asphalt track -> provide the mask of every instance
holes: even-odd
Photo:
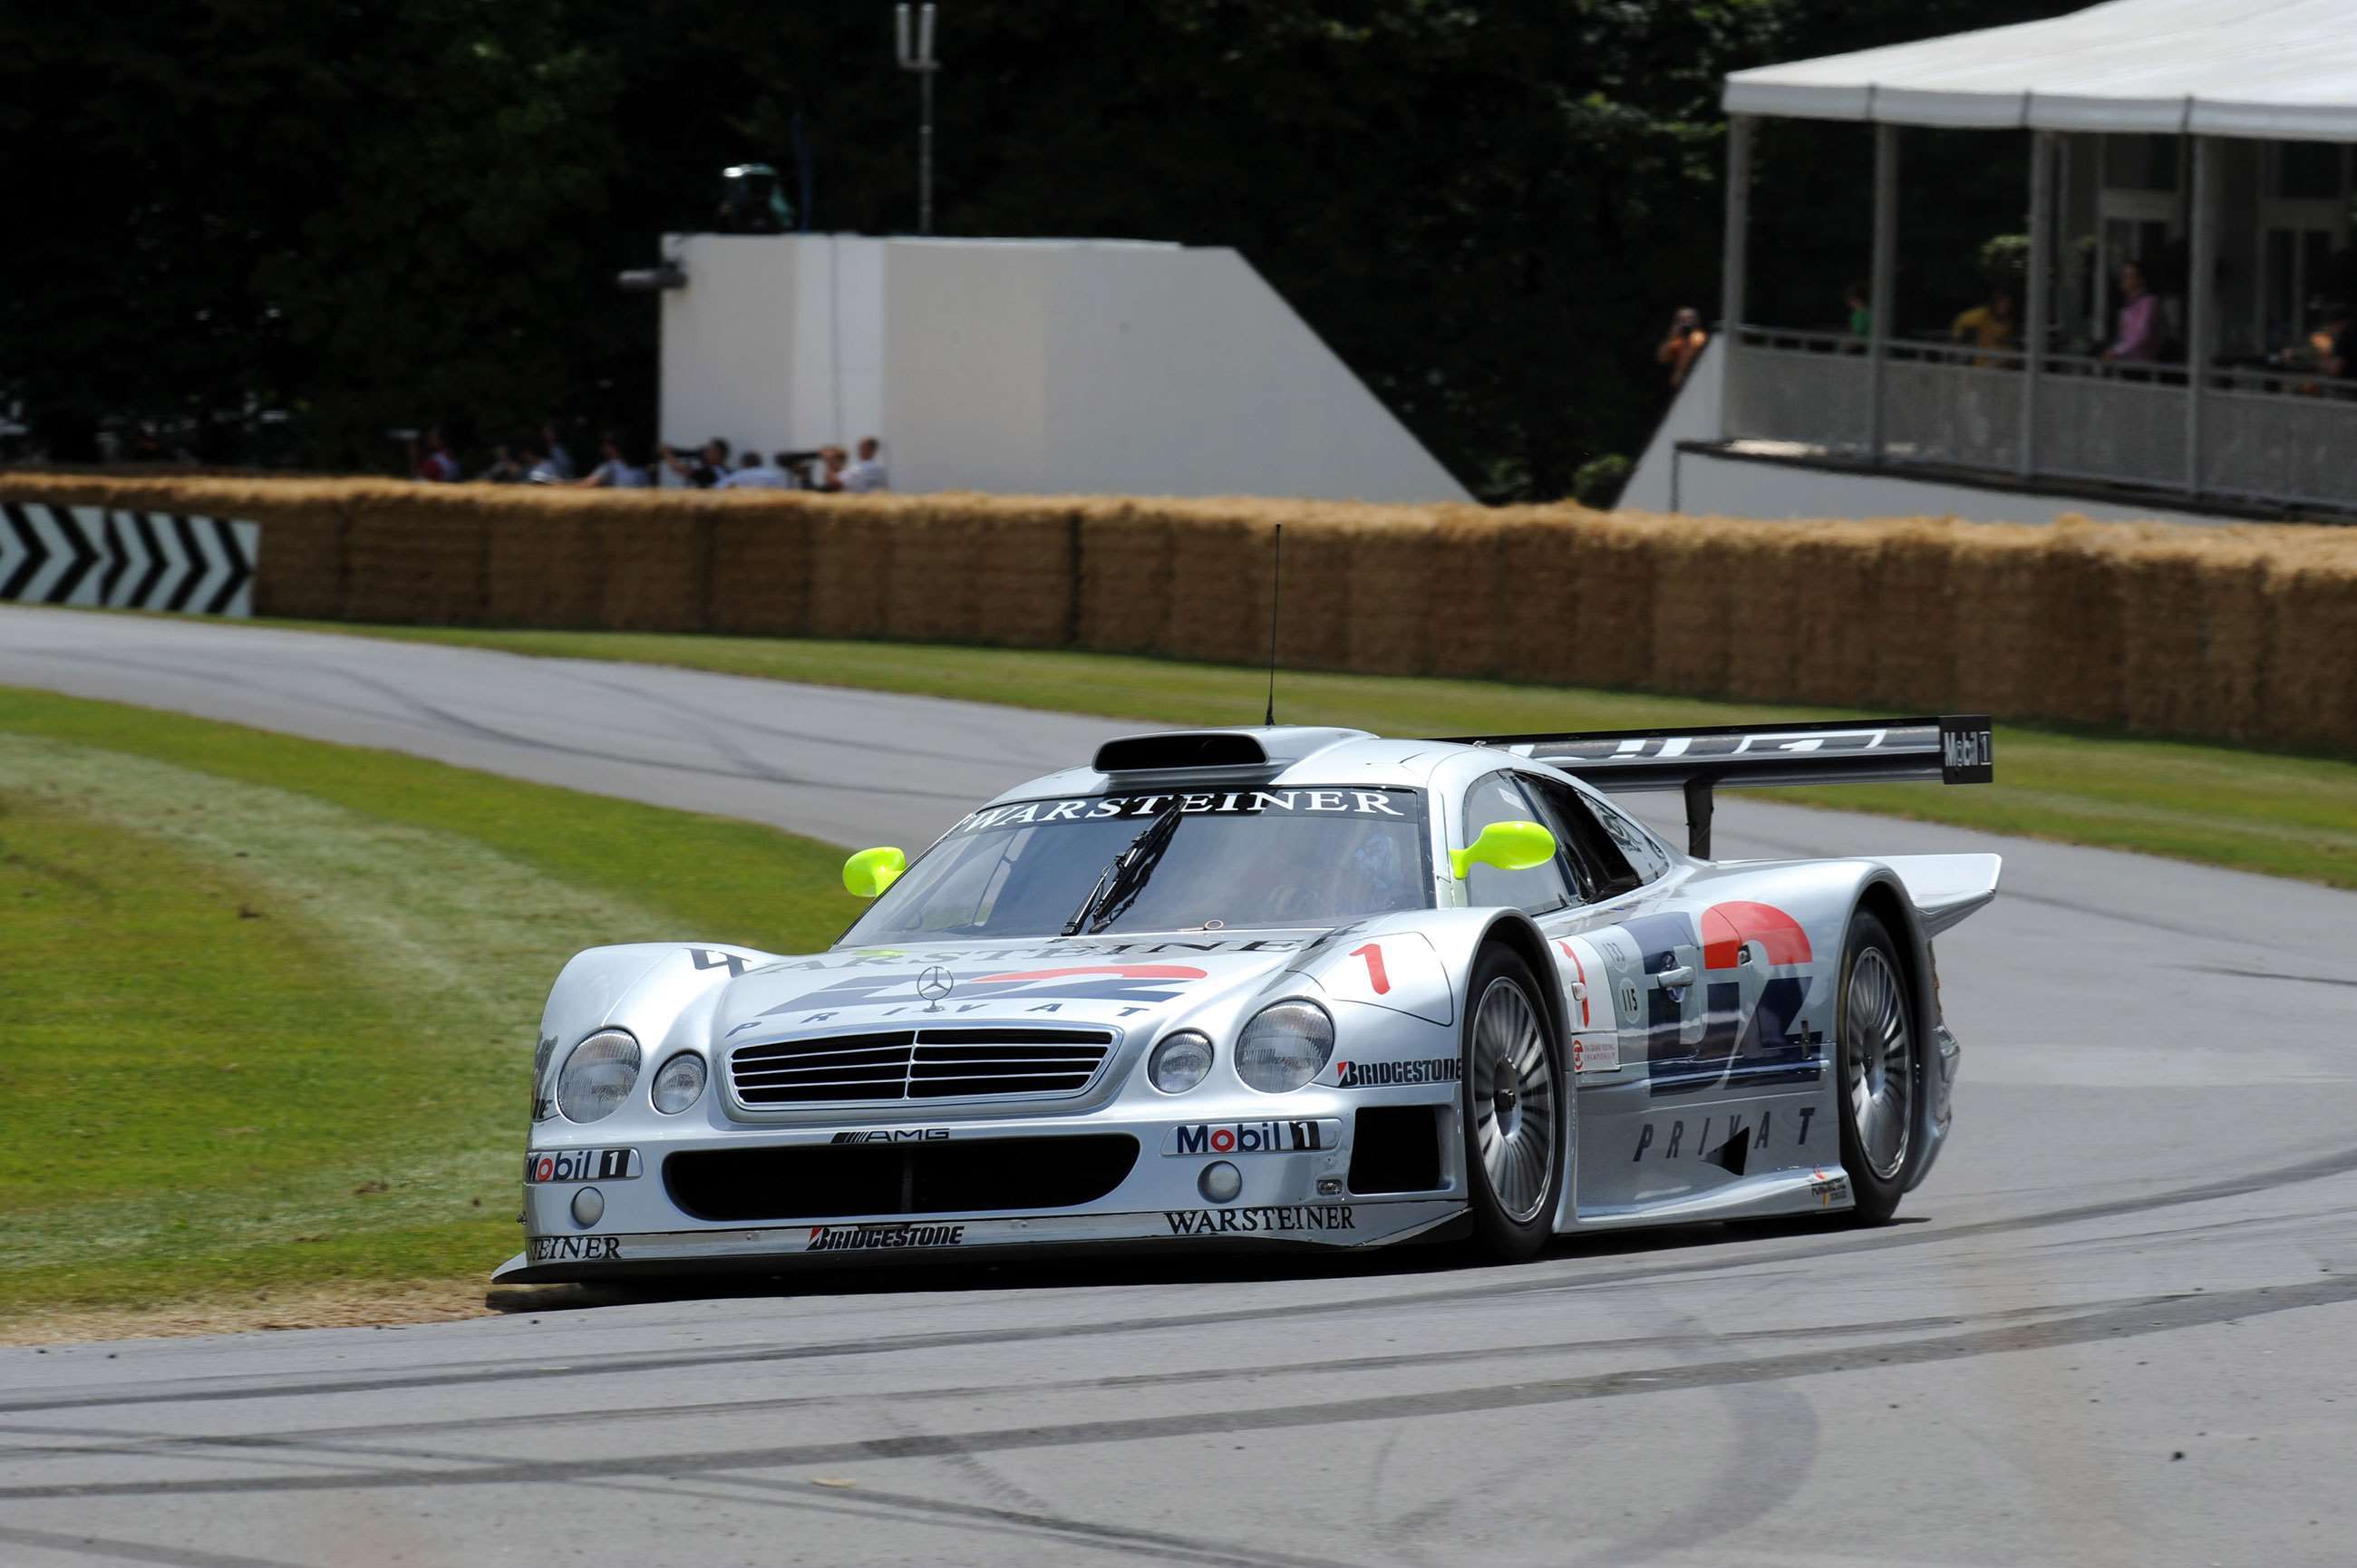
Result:
[[[1736,800],[1721,808],[1722,854],[1999,848],[2008,859],[2000,901],[1941,942],[1947,1010],[1965,1045],[1956,1139],[1891,1228],[1620,1234],[1502,1269],[1415,1251],[1340,1263],[942,1270],[404,1329],[320,1331],[0,1351],[0,1563],[173,1565],[1184,1563],[1270,1568],[1338,1564],[2346,1564],[2357,1560],[2357,897],[2192,866]],[[919,842],[973,799],[1121,727],[1087,720],[684,673],[182,622],[0,609],[0,682],[143,703],[781,824],[844,842]]]

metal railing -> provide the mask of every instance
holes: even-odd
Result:
[[[1882,341],[1880,449],[1875,449],[1873,342],[1857,336],[1746,327],[1731,338],[1725,437],[1790,444],[1895,465],[1934,465],[2017,477],[2091,480],[2270,504],[2357,508],[2357,383],[2329,379],[2315,371],[2216,364],[2202,371],[2199,473],[2189,460],[2190,383],[2184,365],[2121,363],[2056,352],[2040,359],[2033,414],[2026,417],[2028,355],[2014,350],[1907,338]]]

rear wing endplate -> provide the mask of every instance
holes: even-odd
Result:
[[[1709,859],[1714,789],[1721,785],[1742,788],[1918,781],[1968,784],[1993,780],[1993,742],[1990,718],[1983,714],[1650,730],[1454,737],[1456,743],[1496,747],[1561,769],[1609,794],[1682,789],[1686,801],[1691,854]]]

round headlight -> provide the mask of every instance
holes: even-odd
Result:
[[[676,1115],[693,1106],[700,1097],[706,1080],[706,1069],[703,1058],[693,1052],[683,1052],[671,1058],[658,1072],[651,1085],[651,1103],[659,1112]]]
[[[1203,1079],[1212,1065],[1214,1048],[1209,1037],[1195,1031],[1180,1031],[1167,1037],[1157,1046],[1148,1061],[1148,1081],[1161,1092],[1175,1094],[1192,1089]]]
[[[1264,1009],[1248,1022],[1240,1035],[1234,1057],[1238,1077],[1250,1088],[1267,1093],[1289,1092],[1308,1084],[1331,1058],[1334,1037],[1332,1023],[1322,1008],[1305,1001],[1287,1001]]]
[[[640,1047],[633,1036],[620,1030],[602,1030],[582,1040],[568,1056],[557,1083],[556,1106],[565,1118],[578,1123],[595,1122],[621,1107],[635,1084],[641,1060]]]

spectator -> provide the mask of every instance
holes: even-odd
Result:
[[[720,489],[773,489],[789,488],[789,478],[781,469],[770,466],[759,450],[750,450],[746,455],[744,463],[735,470],[719,478],[714,488]]]
[[[843,477],[846,465],[845,454],[840,446],[827,446],[818,449],[818,467],[808,475],[808,489],[823,492],[839,492],[845,489]]]
[[[561,476],[544,438],[535,436],[527,438],[523,447],[531,460],[525,477],[527,482],[541,485],[563,484],[573,482]]]
[[[859,440],[856,447],[857,460],[845,467],[840,477],[840,486],[845,491],[863,492],[889,489],[888,471],[880,458],[880,441],[871,435]]]
[[[553,417],[544,423],[540,434],[540,439],[555,482],[569,482],[576,477],[576,469],[568,450],[560,439],[560,426]]]
[[[694,488],[708,489],[717,484],[729,472],[727,461],[730,446],[726,440],[716,437],[707,440],[695,454],[683,455],[667,444],[659,448],[662,459],[681,478]]]
[[[1668,385],[1673,392],[1679,389],[1707,342],[1707,334],[1702,327],[1698,311],[1691,306],[1676,310],[1665,338],[1656,349],[1656,360],[1669,371]]]
[[[2320,326],[2313,337],[2319,365],[2326,376],[2338,380],[2357,377],[2357,324],[2348,305],[2330,301],[2319,311]]]
[[[1952,341],[1961,343],[1970,338],[1983,352],[1971,361],[1976,366],[1987,367],[1999,362],[1992,354],[2011,349],[2016,346],[2018,335],[2014,295],[2009,286],[2000,284],[1992,286],[1986,303],[1960,313],[1952,323]]]
[[[522,482],[525,478],[526,468],[515,456],[510,445],[502,443],[494,445],[492,463],[478,477],[478,481],[497,484]]]
[[[609,432],[601,441],[602,462],[587,475],[571,481],[560,481],[576,487],[628,489],[649,488],[652,482],[647,469],[630,463],[617,436]]]
[[[1853,338],[1871,338],[1874,329],[1870,294],[1867,285],[1862,281],[1852,283],[1846,291],[1845,299],[1847,309],[1847,331]]]
[[[461,476],[458,462],[451,451],[440,429],[436,427],[428,430],[425,435],[423,455],[417,457],[414,466],[414,478],[425,482],[457,482]]]
[[[2118,310],[2116,337],[2102,356],[2107,360],[2125,362],[2151,362],[2159,360],[2167,328],[2158,296],[2149,289],[2141,263],[2131,258],[2121,264],[2118,276],[2122,303]]]

